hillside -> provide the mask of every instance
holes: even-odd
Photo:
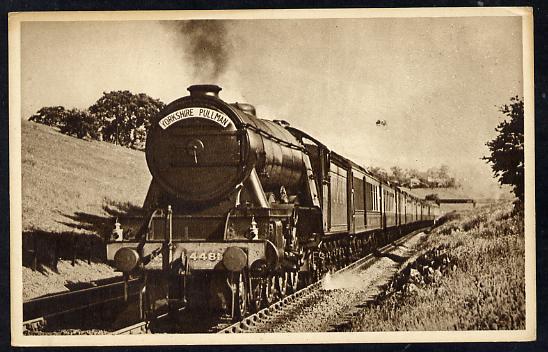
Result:
[[[364,305],[364,310],[358,314],[348,331],[440,331],[463,330],[525,330],[526,310],[525,267],[525,240],[523,212],[515,211],[510,200],[481,207],[472,211],[464,211],[451,214],[441,226],[434,228],[420,246],[423,252],[422,256],[409,258],[405,267],[376,299]]]
[[[104,245],[100,236],[110,231],[115,215],[138,212],[144,200],[151,178],[146,165],[144,153],[104,142],[82,140],[59,133],[55,128],[22,120],[21,132],[22,152],[22,185],[23,269],[23,299],[69,289],[90,281],[120,275],[104,263]]]
[[[22,195],[23,231],[43,231],[57,233],[72,231],[79,233],[92,233],[84,218],[94,216],[105,217],[114,211],[123,209],[129,205],[141,206],[144,201],[151,177],[147,168],[144,153],[104,142],[82,140],[62,134],[50,127],[32,122],[22,121]]]

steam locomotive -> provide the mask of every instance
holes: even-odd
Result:
[[[219,98],[220,87],[213,85],[193,85],[188,88],[190,94],[171,103],[152,120],[146,143],[146,161],[153,177],[144,203],[142,216],[117,219],[113,233],[107,242],[107,257],[125,277],[138,276],[143,277],[140,298],[140,313],[143,318],[154,316],[161,306],[208,308],[235,319],[269,305],[278,299],[321,277],[328,271],[346,265],[405,232],[431,224],[439,214],[439,207],[426,203],[397,187],[393,187],[372,176],[362,167],[331,150],[313,137],[281,120],[265,120],[257,117],[253,105],[238,103],[229,104]]]

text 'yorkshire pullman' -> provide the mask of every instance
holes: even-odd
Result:
[[[173,124],[183,119],[194,117],[195,118],[204,118],[210,120],[219,124],[224,127],[227,127],[231,122],[230,118],[226,115],[220,112],[211,109],[198,107],[192,107],[178,110],[166,116],[159,121],[159,124],[162,129],[166,129]]]

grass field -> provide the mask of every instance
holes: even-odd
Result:
[[[85,219],[86,215],[99,217],[108,216],[115,211],[127,208],[127,203],[140,206],[144,200],[151,177],[147,168],[144,153],[104,142],[82,140],[62,134],[50,127],[32,122],[22,121],[22,189],[23,231],[40,231],[58,233],[66,232],[89,233],[93,230]]]
[[[144,153],[104,142],[82,140],[59,133],[56,129],[32,122],[22,121],[22,190],[23,264],[24,298],[62,290],[71,284],[116,275],[111,268],[101,263],[104,252],[104,246],[100,237],[112,230],[114,216],[138,210],[144,201],[151,177],[146,165]],[[36,250],[38,261],[38,271],[30,270],[32,250]],[[88,265],[86,259],[91,255],[93,264]],[[70,265],[76,252],[75,266]]]
[[[434,230],[421,247],[431,250],[414,262],[395,279],[389,287],[388,292],[374,302],[368,305],[352,326],[352,331],[456,330],[512,330],[525,328],[525,259],[523,217],[518,213],[513,213],[511,203],[504,203],[454,215],[452,219]]]

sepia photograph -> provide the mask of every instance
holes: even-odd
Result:
[[[533,341],[536,337],[533,33],[533,9],[520,7],[492,8],[75,12],[11,13],[9,17],[11,344],[21,346],[237,344],[507,341]]]

